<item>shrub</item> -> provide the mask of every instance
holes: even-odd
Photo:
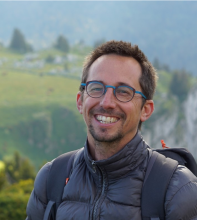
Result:
[[[26,218],[26,208],[29,197],[31,192],[33,188],[33,180],[29,179],[31,180],[24,180],[12,185],[8,187],[0,193],[0,219],[3,220],[21,220]]]

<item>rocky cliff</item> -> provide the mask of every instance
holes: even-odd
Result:
[[[145,125],[142,129],[142,134],[147,143],[153,148],[161,148],[161,143],[159,142],[163,139],[168,147],[184,147],[188,149],[194,156],[197,160],[197,87],[192,89],[184,102],[180,104],[176,98],[174,98],[173,106],[167,113],[161,114],[157,114],[158,110],[160,107],[159,102],[156,106],[156,110],[153,114],[153,119],[149,119],[148,126]]]

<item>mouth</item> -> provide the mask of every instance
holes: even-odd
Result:
[[[103,124],[109,124],[117,122],[119,119],[120,118],[114,117],[110,117],[102,115],[96,115],[95,117],[97,121],[98,121]]]

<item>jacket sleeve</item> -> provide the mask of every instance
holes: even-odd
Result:
[[[34,184],[34,188],[31,194],[28,202],[26,211],[27,215],[27,216],[26,220],[42,220],[44,216],[44,214],[46,207],[47,203],[46,186],[46,182],[48,174],[50,170],[51,165],[51,161],[50,163],[46,163],[40,170],[37,175]]]
[[[186,167],[182,166],[178,166],[178,167],[173,176],[170,182],[166,195],[165,206],[166,216],[166,220],[197,220],[197,177],[189,170]]]

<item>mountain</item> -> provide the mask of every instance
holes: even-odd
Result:
[[[150,2],[144,1],[100,1],[102,2],[94,1],[33,1],[0,1],[0,40],[3,44],[8,45],[14,28],[19,28],[31,44],[36,48],[48,47],[55,42],[56,38],[61,34],[65,35],[71,44],[73,44],[79,41],[83,41],[87,44],[92,45],[96,40],[101,39],[110,40],[112,39],[129,41],[134,44],[138,44],[140,48],[144,51],[152,62],[156,57],[163,63],[169,65],[171,69],[185,69],[195,75],[197,75],[196,67],[197,29],[197,2],[169,1],[154,1]]]

